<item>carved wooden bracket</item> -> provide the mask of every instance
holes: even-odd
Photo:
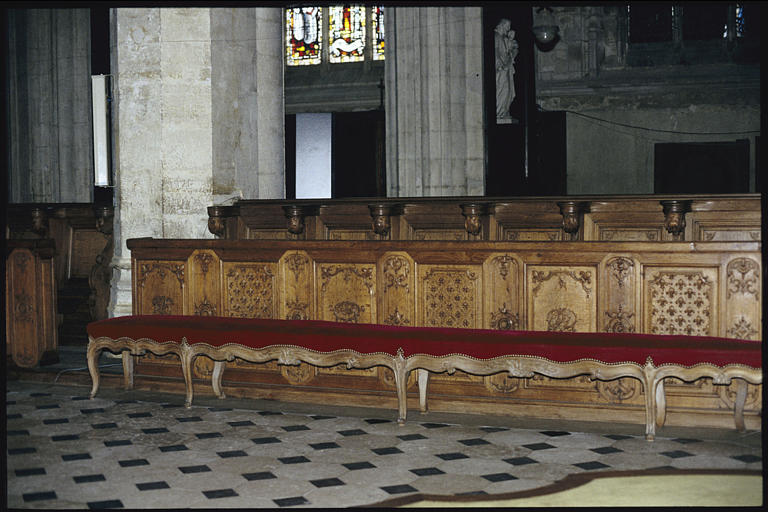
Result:
[[[563,230],[569,235],[571,240],[575,240],[578,239],[578,235],[584,213],[589,211],[590,202],[570,201],[563,201],[561,202],[557,202],[560,212],[563,217]]]
[[[209,218],[208,219],[208,230],[217,237],[222,238],[226,235],[226,217],[228,217],[228,208],[223,206],[211,206],[207,208]]]
[[[488,214],[488,203],[465,203],[460,205],[462,212],[462,214],[465,218],[465,228],[468,233],[475,236],[480,233],[482,226],[481,216]]]
[[[48,215],[45,208],[40,208],[34,207],[31,212],[32,218],[32,226],[31,230],[36,234],[42,238],[46,238],[48,232],[49,226]]]
[[[692,200],[663,200],[659,202],[662,205],[665,218],[664,225],[668,232],[677,240],[682,240],[686,225],[685,214],[691,211]]]
[[[306,216],[315,215],[317,212],[317,206],[303,205],[286,205],[281,208],[283,208],[287,221],[287,228],[288,232],[294,235],[298,235],[304,232],[305,226],[305,222],[304,220]]]
[[[378,235],[383,237],[389,235],[391,228],[391,216],[402,214],[402,206],[395,204],[375,203],[377,204],[369,204],[368,206],[372,220],[372,230]]]

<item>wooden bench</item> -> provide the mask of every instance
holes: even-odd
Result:
[[[88,365],[93,383],[91,398],[96,395],[99,385],[98,359],[102,349],[117,352],[127,351],[135,357],[150,352],[158,355],[175,354],[180,358],[186,392],[186,406],[190,408],[193,397],[192,368],[196,357],[203,355],[215,361],[212,377],[213,391],[223,399],[222,378],[226,362],[236,358],[255,363],[274,361],[286,365],[296,365],[302,362],[322,367],[345,364],[348,369],[384,366],[394,373],[398,403],[398,423],[405,423],[407,411],[406,385],[411,371],[417,370],[420,410],[426,411],[429,372],[453,372],[458,369],[478,376],[506,372],[512,377],[530,378],[537,374],[557,379],[588,375],[591,379],[604,380],[631,377],[641,381],[645,392],[646,438],[653,441],[656,429],[664,424],[666,409],[664,379],[672,377],[688,382],[707,377],[720,385],[730,384],[733,378],[739,379],[734,410],[736,428],[744,430],[743,410],[746,398],[746,383],[762,384],[761,342],[723,338],[613,333],[577,333],[412,327],[305,320],[254,319],[200,316],[139,315],[112,318],[88,324]],[[133,388],[133,357],[122,357],[126,389]]]

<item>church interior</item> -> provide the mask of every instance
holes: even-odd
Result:
[[[162,315],[374,325],[395,329],[449,329],[468,334],[460,355],[477,353],[486,331],[546,332],[577,340],[579,333],[597,333],[601,340],[713,340],[759,345],[764,336],[763,175],[761,171],[760,2],[578,3],[481,2],[466,5],[400,4],[154,7],[29,5],[3,9],[7,169],[5,183],[6,504],[8,508],[224,508],[460,506],[732,505],[762,505],[762,380],[735,363],[723,374],[671,370],[654,393],[643,379],[564,371],[564,363],[536,372],[515,367],[473,372],[450,365],[401,375],[382,365],[312,364],[290,352],[271,359],[197,357],[190,366],[177,354],[128,347],[100,352],[90,368],[88,324],[133,315]],[[402,394],[409,416],[396,416]]]

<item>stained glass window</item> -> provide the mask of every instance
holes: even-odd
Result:
[[[384,8],[380,6],[372,8],[372,27],[373,41],[372,45],[373,53],[373,60],[384,60],[385,40]]]
[[[365,8],[361,6],[346,6],[329,6],[329,59],[331,63],[350,62],[364,61],[365,37]]]
[[[322,9],[318,7],[301,7],[286,10],[286,64],[290,66],[319,64],[321,60],[322,20]]]

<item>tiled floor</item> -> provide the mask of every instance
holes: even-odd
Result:
[[[14,508],[191,508],[232,507],[269,508],[299,506],[342,507],[372,504],[409,493],[446,494],[490,494],[530,489],[547,485],[571,473],[667,467],[678,468],[762,469],[761,432],[740,433],[722,430],[663,429],[655,442],[645,442],[640,425],[617,425],[610,431],[574,423],[537,422],[520,429],[520,421],[504,423],[503,418],[437,414],[417,416],[401,427],[391,420],[391,411],[228,399],[224,402],[201,396],[190,410],[181,406],[183,396],[103,388],[95,400],[87,400],[87,387],[8,380],[6,398],[7,420],[7,472],[8,506]]]

